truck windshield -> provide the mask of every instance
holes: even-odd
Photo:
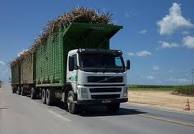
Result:
[[[94,53],[96,54],[87,53],[83,53],[85,54],[80,54],[80,67],[86,71],[104,71],[108,72],[113,71],[124,71],[124,64],[123,59],[121,55],[108,54]]]

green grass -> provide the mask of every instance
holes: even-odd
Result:
[[[183,95],[194,96],[194,87],[192,86],[180,86],[176,88],[173,92],[175,94],[179,94]]]
[[[185,95],[194,96],[194,87],[193,87],[190,85],[182,85],[176,86],[160,85],[130,85],[129,88],[129,90],[134,91],[170,91],[174,94],[178,94]]]

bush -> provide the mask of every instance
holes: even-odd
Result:
[[[178,94],[185,95],[194,96],[194,87],[192,86],[180,86],[178,87],[177,87],[174,89],[173,94]]]

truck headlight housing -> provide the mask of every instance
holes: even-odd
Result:
[[[128,87],[124,87],[123,92],[123,97],[127,98],[128,96]]]
[[[80,88],[80,95],[82,99],[88,99],[88,89],[86,88]]]

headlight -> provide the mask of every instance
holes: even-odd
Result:
[[[123,92],[123,97],[128,97],[128,87],[124,87]]]
[[[88,99],[88,89],[86,88],[80,88],[80,95],[82,99]]]

